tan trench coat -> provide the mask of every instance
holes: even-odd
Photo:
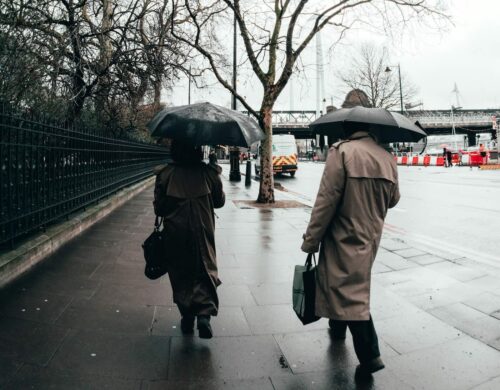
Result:
[[[356,132],[348,140],[337,143],[330,148],[318,194],[304,238],[302,250],[308,253],[317,252],[321,244],[318,266],[318,276],[316,294],[316,315],[337,320],[370,320],[370,295],[371,269],[376,256],[381,237],[385,217],[388,209],[396,205],[400,197],[398,185],[397,167],[391,154],[386,151],[366,132]]]
[[[218,277],[214,233],[215,229],[214,208],[221,208],[225,202],[225,197],[220,176],[220,167],[200,163],[191,166],[173,164],[157,169],[154,205],[156,215],[164,217],[163,224],[166,238],[165,243],[165,248],[169,264],[168,274],[171,282],[174,301],[178,306],[182,315],[217,315],[219,302],[215,288],[221,283]]]

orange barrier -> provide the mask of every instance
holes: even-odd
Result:
[[[469,165],[472,166],[479,166],[483,164],[483,158],[478,152],[470,152],[469,155]],[[487,158],[484,159],[487,160]],[[485,164],[486,162],[486,161],[484,162]]]
[[[396,161],[397,165],[418,166],[444,166],[446,161],[443,156],[417,155],[410,156],[394,156],[394,160]],[[472,165],[476,166],[486,164],[488,160],[488,154],[484,161],[484,163],[479,153],[480,152],[472,152],[468,153],[463,153],[462,157],[458,153],[452,154],[452,161],[453,165]]]
[[[418,166],[444,166],[444,161],[443,157],[426,155],[422,156],[418,155],[414,155],[412,156],[394,156],[395,162],[396,160],[397,165]]]

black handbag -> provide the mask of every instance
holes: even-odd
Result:
[[[165,275],[168,271],[168,263],[164,244],[165,238],[164,234],[160,229],[162,222],[157,216],[155,219],[155,225],[154,230],[142,245],[145,261],[146,263],[144,273],[146,277],[153,280]]]
[[[305,265],[295,265],[293,284],[293,307],[296,314],[300,320],[304,325],[314,322],[321,318],[315,315],[315,305],[316,285],[317,271],[315,254],[311,253],[307,257]]]

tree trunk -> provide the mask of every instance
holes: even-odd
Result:
[[[261,117],[260,124],[266,135],[266,138],[261,143],[261,156],[260,185],[257,203],[275,203],[274,192],[274,181],[272,161],[272,106],[263,106],[260,111]]]
[[[161,78],[156,78],[154,82],[154,99],[153,104],[155,114],[158,110],[159,110],[161,102],[161,86],[162,88]]]
[[[71,44],[73,52],[73,73],[71,77],[71,84],[72,98],[69,104],[67,117],[69,124],[73,124],[74,122],[80,115],[84,105],[87,93],[87,87],[84,78],[84,72],[82,63],[83,61],[80,49],[79,30],[78,24],[75,20],[74,9],[69,7],[68,12],[68,17],[69,23],[68,28],[70,35]]]
[[[97,77],[99,78],[97,95],[96,98],[96,110],[99,116],[104,120],[110,120],[111,114],[107,108],[110,92],[112,82],[110,77],[108,68],[110,64],[113,53],[113,48],[109,34],[109,32],[112,27],[112,17],[114,0],[103,0],[102,5],[102,17],[100,29],[102,33],[98,36],[100,47],[100,57],[98,61],[98,73]]]

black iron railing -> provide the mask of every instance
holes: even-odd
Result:
[[[4,105],[0,105],[0,246],[13,245],[16,238],[40,229],[75,212],[124,187],[152,175],[153,167],[164,162],[167,157],[165,148],[150,144],[106,137],[102,131],[78,129],[52,124],[28,114],[15,112]]]

